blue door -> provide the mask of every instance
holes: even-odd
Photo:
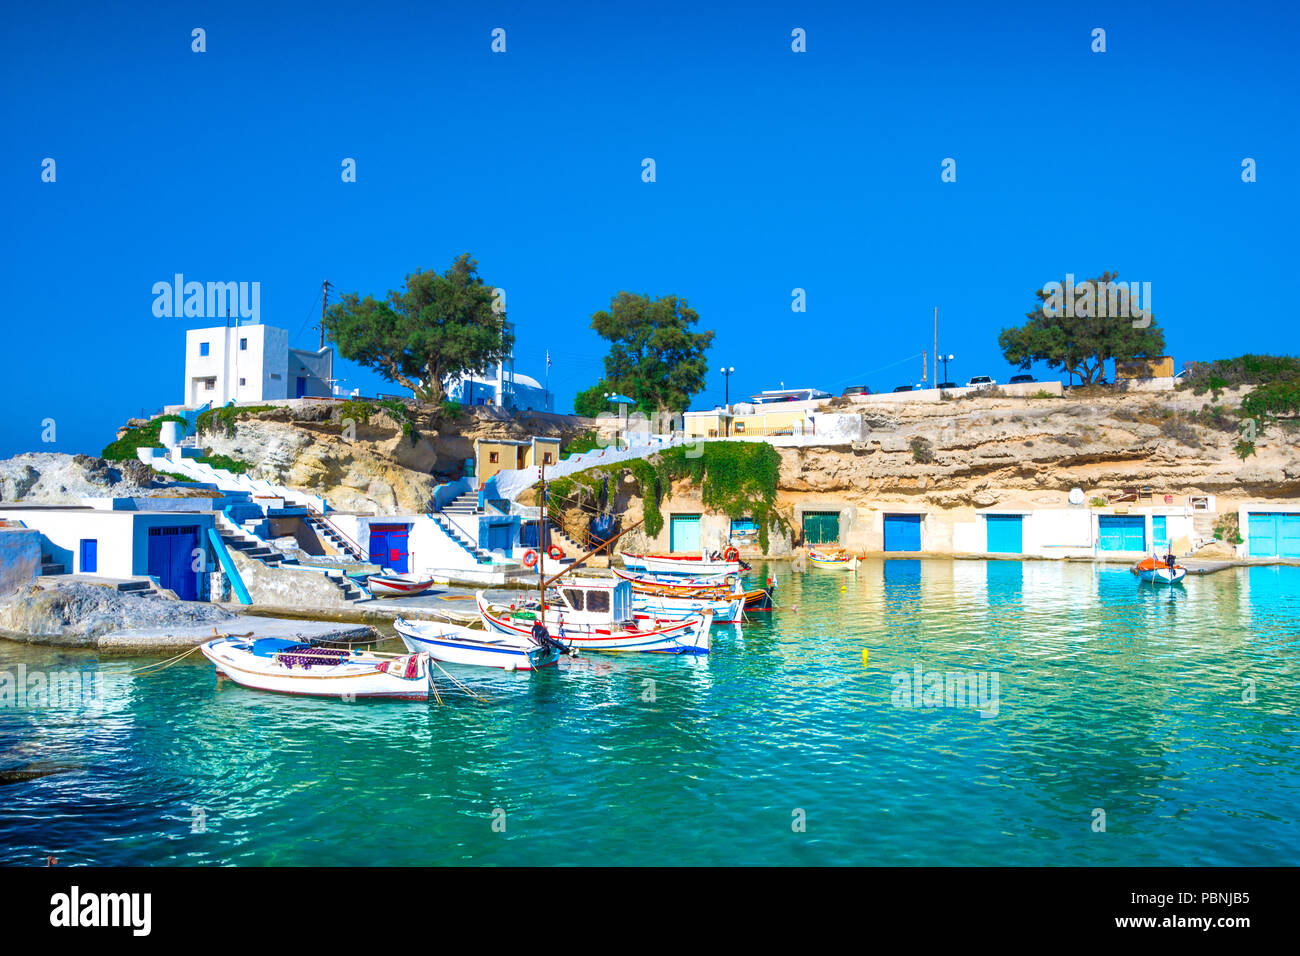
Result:
[[[508,554],[511,550],[512,538],[512,525],[508,523],[488,524],[487,537],[489,551],[502,551]]]
[[[97,573],[97,539],[80,539],[80,561],[79,568],[81,573]]]
[[[1022,515],[990,515],[986,515],[987,542],[986,547],[987,553],[1019,553],[1023,552],[1022,529]]]
[[[1249,554],[1253,557],[1300,557],[1300,514],[1274,513],[1248,513]]]
[[[884,518],[884,551],[921,551],[921,514],[886,514]]]
[[[1168,546],[1167,525],[1167,518],[1163,515],[1159,515],[1152,518],[1152,542],[1153,548],[1160,549]]]
[[[409,566],[409,536],[410,526],[403,524],[372,524],[369,528],[369,554],[371,562],[399,574],[407,573]]]
[[[1105,551],[1117,551],[1146,552],[1145,517],[1140,515],[1099,515],[1099,549]]]
[[[296,397],[300,398],[305,396],[307,391],[307,378],[299,375],[296,380]]]
[[[148,530],[147,566],[148,574],[157,578],[162,587],[172,590],[183,600],[197,600],[199,596],[199,572],[194,569],[194,551],[198,548],[199,530],[197,526],[178,527],[155,527]]]
[[[701,549],[700,516],[696,515],[673,515],[671,519],[670,532],[670,551],[677,552],[699,553]]]

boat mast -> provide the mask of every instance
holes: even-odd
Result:
[[[539,528],[538,533],[538,539],[539,611],[541,624],[545,625],[545,586],[544,563],[546,551],[546,507],[545,456],[543,455],[540,464]]]

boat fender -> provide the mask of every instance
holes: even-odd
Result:
[[[539,558],[538,552],[530,548],[525,554],[523,560],[524,567],[532,568],[537,565]]]

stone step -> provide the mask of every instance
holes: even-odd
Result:
[[[51,561],[42,561],[39,574],[43,576],[50,575],[59,575],[66,574],[65,565]]]

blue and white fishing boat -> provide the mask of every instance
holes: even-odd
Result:
[[[399,616],[394,623],[395,628],[408,650],[427,653],[435,660],[451,663],[500,668],[509,671],[530,671],[554,665],[560,656],[560,647],[553,645],[544,648],[527,635],[494,631],[435,621],[408,621]]]
[[[432,677],[427,655],[420,653],[403,656],[385,655],[363,650],[328,648],[307,642],[271,638],[224,637],[201,644],[201,651],[219,672],[245,687],[290,694],[355,699],[371,697],[428,700]]]

